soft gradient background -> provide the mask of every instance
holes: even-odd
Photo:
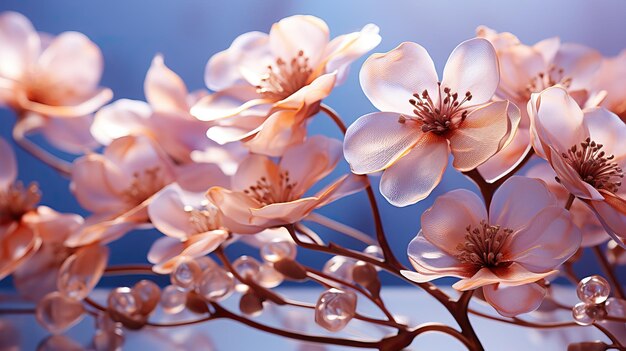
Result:
[[[51,1],[1,0],[0,9],[18,11],[29,17],[38,30],[55,34],[70,30],[83,32],[99,45],[105,57],[105,68],[102,84],[115,90],[115,98],[143,99],[143,79],[155,53],[164,53],[166,64],[181,75],[191,89],[202,89],[204,66],[211,55],[228,47],[235,36],[251,30],[268,31],[273,22],[292,14],[311,14],[321,17],[329,24],[332,36],[358,30],[369,22],[380,25],[383,40],[375,52],[389,51],[403,41],[412,41],[422,44],[430,53],[440,71],[448,55],[458,43],[473,36],[476,26],[483,24],[501,31],[512,31],[525,43],[533,43],[549,36],[559,36],[565,41],[574,41],[594,47],[606,55],[615,55],[626,46],[626,22],[622,16],[626,11],[626,2],[622,1],[499,1],[382,1],[368,0],[340,1],[334,0],[298,1],[276,0],[251,1],[169,0],[96,1],[58,0]],[[400,209],[389,206],[380,195],[379,201],[388,237],[397,255],[406,262],[405,247],[418,230],[420,214],[430,206],[437,195],[456,188],[464,187],[477,191],[472,183],[452,169],[448,169],[443,181],[428,199],[416,205]],[[17,150],[20,176],[25,181],[38,181],[43,191],[43,203],[60,211],[85,213],[69,193],[68,181],[21,150]],[[326,103],[336,109],[349,125],[361,115],[375,110],[360,90],[357,73],[364,58],[354,63],[349,79],[344,85],[336,89]],[[323,213],[368,232],[374,232],[366,197],[361,194],[343,200],[324,209]],[[144,262],[151,243],[159,234],[154,231],[133,232],[112,245],[111,264]],[[322,114],[311,124],[311,132],[341,137],[336,128]],[[0,136],[9,138],[14,119],[12,111],[0,110]],[[302,260],[319,267],[327,257],[309,253],[301,253]],[[593,257],[586,257],[580,265],[583,272],[591,272],[594,268]],[[335,241],[346,244],[355,244],[340,237],[333,237]],[[348,170],[344,163],[339,171]],[[117,284],[122,281],[106,280]],[[398,281],[385,278],[390,283]]]

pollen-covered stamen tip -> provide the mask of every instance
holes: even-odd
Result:
[[[292,182],[289,175],[289,171],[285,170],[279,174],[278,178],[275,182],[269,181],[267,177],[263,176],[253,185],[242,191],[257,201],[262,205],[267,205],[277,203],[290,201],[294,197],[293,191],[297,184],[297,182]]]
[[[280,58],[277,58],[274,65],[269,65],[267,73],[261,78],[260,84],[256,86],[257,92],[267,98],[277,100],[281,100],[291,95],[307,84],[313,71],[309,66],[309,58],[305,56],[301,49],[297,55],[288,62]]]
[[[498,225],[490,225],[483,219],[478,227],[474,228],[470,225],[465,228],[466,232],[465,238],[465,242],[458,244],[457,249],[459,253],[455,256],[460,262],[470,264],[480,268],[487,267],[494,267],[503,264],[503,250],[508,238],[512,234],[512,229],[504,228]]]
[[[206,206],[202,206],[198,208],[191,206],[187,205],[184,209],[189,215],[189,221],[197,233],[202,233],[214,230],[220,229],[221,225],[218,215],[218,209],[210,205]]]
[[[617,192],[622,183],[621,180],[624,176],[623,170],[617,163],[613,162],[614,155],[607,156],[605,152],[601,150],[603,145],[597,143],[589,138],[578,145],[574,145],[561,155],[566,161],[580,176],[582,180],[591,185],[598,190],[603,189],[613,193]]]
[[[408,120],[413,120],[420,123],[422,132],[431,132],[441,135],[458,127],[465,119],[469,112],[466,106],[462,106],[467,102],[471,101],[473,95],[469,91],[465,93],[462,99],[459,98],[459,94],[453,91],[448,87],[443,87],[438,82],[438,95],[436,101],[432,98],[427,90],[413,94],[413,98],[409,99],[409,103],[412,105],[414,116],[401,116],[398,123],[404,123]]]

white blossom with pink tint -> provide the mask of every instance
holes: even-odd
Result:
[[[548,161],[556,173],[560,183],[572,194],[589,206],[596,214],[608,233],[615,240],[622,243],[626,237],[626,187],[622,186],[623,170],[626,165],[626,149],[622,146],[626,138],[626,126],[618,116],[603,108],[596,108],[581,110],[575,100],[562,87],[554,87],[533,95],[528,107],[531,122],[532,142],[536,153]]]
[[[235,230],[240,233],[257,233],[264,229],[298,222],[314,210],[340,198],[361,190],[367,185],[363,176],[347,175],[338,179],[314,195],[306,197],[305,193],[317,182],[332,172],[341,157],[341,142],[321,136],[312,136],[305,143],[291,148],[283,155],[278,164],[266,156],[252,155],[244,160],[232,178],[230,188],[216,187],[209,189],[207,197],[216,205],[226,218],[241,225]]]
[[[461,279],[452,286],[458,290],[464,291],[482,287],[486,300],[502,315],[511,316],[535,310],[547,292],[538,282],[555,273],[557,268],[577,251],[581,241],[581,232],[571,220],[571,214],[564,209],[542,181],[523,177],[511,177],[495,193],[488,213],[478,196],[465,189],[454,190],[438,197],[433,206],[422,215],[422,229],[409,245],[408,250],[409,259],[417,272],[403,271],[405,277],[418,282],[424,282],[443,277],[455,277]]]
[[[376,46],[381,41],[377,26],[368,23],[361,31],[339,36],[330,41],[328,27],[324,21],[316,17],[298,15],[285,18],[274,24],[268,34],[257,32],[246,33],[235,39],[229,48],[213,56],[206,65],[205,82],[209,88],[218,92],[201,100],[192,110],[192,114],[201,120],[217,121],[219,125],[211,128],[208,133],[209,137],[221,144],[242,139],[253,152],[274,156],[282,154],[288,147],[301,142],[306,134],[306,120],[318,112],[321,100],[328,96],[333,88],[344,81],[351,63]]]
[[[440,181],[447,165],[450,154],[454,156],[453,166],[462,171],[469,171],[483,163],[510,142],[517,129],[520,117],[518,109],[506,101],[490,102],[498,85],[499,75],[496,53],[492,45],[485,39],[473,39],[462,43],[452,52],[443,72],[443,80],[439,80],[432,60],[424,48],[415,43],[405,42],[388,53],[372,55],[363,65],[360,75],[361,84],[364,92],[373,104],[381,111],[362,116],[348,128],[344,144],[344,154],[354,173],[367,174],[384,171],[380,184],[380,191],[391,204],[398,206],[406,206],[426,198]]]
[[[112,98],[112,90],[98,86],[103,69],[103,59],[99,47],[82,34],[75,32],[64,32],[50,40],[36,32],[29,20],[19,13],[5,12],[0,15],[0,105],[5,105],[15,110],[20,120],[30,130],[39,128],[51,143],[66,151],[78,153],[89,147],[95,146],[94,141],[87,132],[92,119],[92,113]]]

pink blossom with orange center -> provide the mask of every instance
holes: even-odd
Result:
[[[465,189],[454,190],[437,198],[433,206],[421,216],[422,229],[409,245],[408,250],[409,260],[417,272],[403,271],[405,277],[420,283],[443,277],[454,277],[462,279],[452,286],[461,291],[482,288],[486,300],[502,315],[511,316],[536,310],[546,294],[545,288],[537,283],[557,272],[557,268],[577,251],[581,241],[580,229],[571,221],[571,215],[548,189],[545,183],[536,179],[514,176],[505,182],[495,193],[488,214],[483,203],[477,195]]]
[[[69,247],[82,246],[97,242],[104,244],[117,239],[132,229],[149,226],[147,207],[154,195],[170,183],[177,182],[184,188],[191,191],[204,191],[211,186],[226,184],[227,178],[217,165],[206,163],[194,163],[179,165],[175,164],[153,139],[142,135],[136,136],[130,135],[116,139],[108,145],[102,154],[89,154],[76,160],[73,167],[71,188],[79,203],[86,209],[94,213],[87,219],[83,226],[69,237],[66,243]]]
[[[312,16],[297,15],[285,18],[274,24],[268,34],[254,31],[244,34],[235,39],[229,48],[213,56],[208,62],[205,73],[205,82],[209,88],[218,92],[200,100],[191,110],[192,114],[201,120],[216,121],[219,125],[208,130],[208,137],[222,144],[242,139],[252,152],[279,157],[288,147],[302,142],[306,134],[306,120],[318,112],[321,100],[327,97],[333,88],[344,81],[351,63],[379,44],[381,38],[378,34],[378,26],[367,24],[361,31],[342,35],[330,40],[328,26],[323,20]]]
[[[626,187],[622,185],[624,175],[623,170],[626,165],[626,149],[622,146],[626,138],[626,126],[617,115],[603,108],[593,108],[581,110],[575,100],[562,87],[554,87],[533,95],[528,107],[531,124],[532,142],[536,153],[548,161],[554,170],[560,183],[573,195],[585,203],[594,212],[612,238],[623,245],[626,238]]]
[[[209,93],[202,90],[189,93],[185,84],[179,76],[165,65],[162,55],[157,55],[153,60],[144,80],[144,90],[147,102],[135,100],[121,99],[101,109],[96,113],[94,121],[91,127],[91,132],[97,141],[104,145],[108,145],[114,140],[121,137],[131,135],[146,135],[157,141],[170,157],[181,163],[188,163],[192,162],[191,152],[210,150],[214,156],[210,161],[219,165],[224,169],[232,169],[238,160],[235,156],[242,153],[237,153],[235,149],[238,145],[232,144],[231,150],[225,148],[206,138],[205,134],[212,123],[200,121],[190,115],[189,111],[194,104]]]
[[[225,218],[239,225],[238,228],[230,228],[240,233],[256,233],[268,228],[295,223],[303,219],[314,210],[338,199],[364,189],[368,185],[364,177],[351,174],[342,176],[314,195],[306,196],[305,194],[314,184],[330,174],[341,158],[341,142],[321,136],[314,136],[309,138],[302,144],[289,148],[277,163],[268,157],[260,155],[251,155],[242,162],[232,179],[230,188],[216,187],[210,188],[207,194],[209,199],[221,212]]]
[[[103,58],[99,48],[84,35],[76,32],[65,32],[55,37],[37,33],[28,19],[19,13],[5,12],[0,15],[0,105],[5,105],[15,110],[20,118],[16,128],[29,130],[40,129],[44,136],[54,145],[68,152],[81,153],[84,149],[98,145],[87,131],[93,118],[92,113],[112,98],[112,90],[98,86],[103,69]]]
[[[591,82],[602,61],[602,55],[597,51],[579,44],[569,43],[562,43],[558,37],[543,40],[531,46],[521,43],[517,37],[507,32],[499,33],[489,28],[482,26],[477,29],[477,36],[489,40],[495,47],[499,61],[500,73],[500,81],[495,94],[497,98],[511,101],[521,109],[521,118],[519,129],[511,143],[477,168],[481,175],[490,182],[496,181],[516,166],[531,149],[529,128],[530,124],[526,108],[532,93],[537,93],[551,86],[559,85],[566,89],[574,96],[581,107],[597,105],[606,96],[603,92],[592,89]]]
[[[154,242],[148,254],[148,260],[155,265],[153,269],[156,273],[166,274],[171,272],[179,261],[185,257],[198,258],[206,255],[213,251],[229,237],[229,232],[219,211],[206,197],[204,192],[190,192],[183,189],[177,184],[171,184],[157,194],[148,207],[148,213],[151,221],[156,228],[165,235]]]
[[[490,102],[499,82],[498,62],[495,50],[486,39],[473,39],[461,43],[451,54],[443,72],[443,78],[440,82],[433,62],[425,49],[416,43],[404,42],[388,53],[372,55],[363,65],[360,75],[362,89],[373,105],[381,111],[362,116],[347,129],[344,145],[344,154],[354,173],[366,174],[384,171],[380,184],[380,191],[389,202],[396,206],[407,206],[426,198],[440,181],[447,166],[450,153],[454,156],[453,166],[460,171],[469,171],[480,165],[508,144],[515,134],[520,118],[519,109],[507,101]]]

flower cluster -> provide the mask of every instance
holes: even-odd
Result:
[[[350,65],[382,42],[378,27],[369,23],[359,31],[331,38],[325,21],[312,16],[292,16],[276,22],[267,33],[251,32],[237,37],[229,48],[210,57],[204,75],[207,90],[191,91],[159,54],[154,57],[144,80],[145,101],[123,99],[112,102],[112,91],[98,86],[104,63],[99,48],[81,33],[65,32],[55,37],[38,33],[24,16],[8,11],[0,15],[0,105],[15,111],[14,142],[70,179],[70,191],[89,216],[61,213],[39,203],[44,189],[17,181],[17,162],[10,143],[0,138],[0,280],[10,275],[22,298],[33,301],[38,322],[53,334],[61,334],[87,315],[95,316],[96,330],[91,347],[97,350],[121,349],[125,330],[169,325],[153,322],[160,313],[204,315],[189,325],[223,317],[301,341],[390,350],[408,347],[421,332],[438,331],[456,338],[471,351],[484,349],[468,318],[470,300],[487,303],[499,314],[486,317],[509,323],[541,328],[547,325],[521,320],[518,315],[564,308],[572,312],[571,323],[597,326],[612,341],[572,344],[570,348],[626,349],[626,334],[613,326],[626,322],[626,299],[615,268],[626,263],[626,186],[622,185],[626,163],[626,100],[620,87],[626,68],[625,55],[607,59],[593,49],[552,38],[527,46],[512,34],[479,27],[475,37],[460,43],[450,55],[441,76],[424,46],[406,41],[389,52],[371,54],[358,73],[363,92],[378,111],[360,117],[348,127],[323,100],[348,77]],[[421,215],[421,228],[406,251],[413,270],[406,267],[389,246],[368,174],[380,175],[379,190],[391,205],[405,207],[427,199],[442,180],[452,155],[451,167],[475,182],[481,195],[468,189],[456,189],[435,198],[431,207]],[[422,289],[449,310],[460,328],[431,324],[411,326],[385,307],[379,274],[383,270]],[[302,310],[310,321],[331,332],[345,330],[353,318],[396,331],[375,341],[318,336],[277,329],[252,319],[273,304]],[[367,234],[318,213],[320,207],[362,191],[367,192],[376,228]],[[162,234],[145,254],[149,265],[110,266],[109,243],[154,228]],[[149,279],[112,290],[104,302],[90,296],[103,275],[129,273],[169,275],[172,284],[162,288]],[[312,281],[324,288],[315,305],[290,299],[275,289],[284,281]],[[604,272],[579,281],[572,267],[585,249],[594,251]],[[307,131],[309,121],[327,114],[345,134],[344,142]],[[581,302],[570,308],[553,294],[552,280],[565,276],[575,284]],[[333,255],[320,271],[297,260],[298,248]],[[40,132],[55,148],[79,155],[71,161],[60,160],[26,137]],[[312,228],[320,228],[357,239],[363,247],[346,249]],[[430,282],[441,277],[454,277],[458,300]],[[359,313],[359,298],[371,301],[384,316],[382,320]],[[235,242],[255,248],[259,256],[243,255],[225,251]],[[220,302],[238,295],[241,315],[233,313]],[[344,157],[352,172],[334,176]],[[72,341],[58,338],[52,342],[72,347]]]

